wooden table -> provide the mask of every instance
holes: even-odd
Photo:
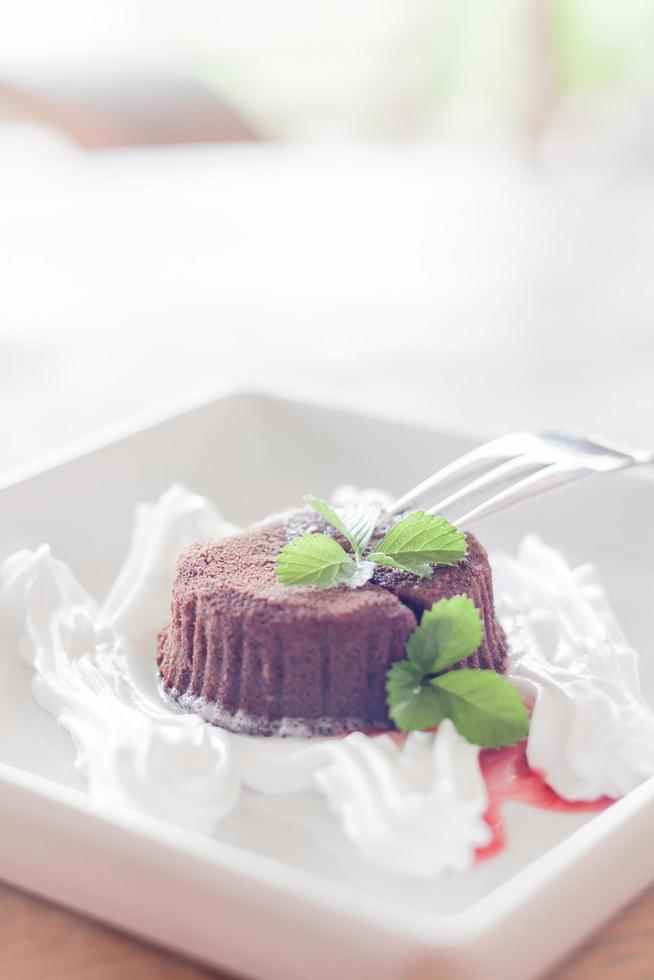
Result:
[[[0,977],[12,980],[135,980],[161,979],[165,980],[229,980],[228,975],[196,966],[5,885],[0,885]],[[654,886],[636,900],[550,975],[550,980],[648,980],[654,976]]]

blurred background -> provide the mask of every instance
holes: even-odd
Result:
[[[524,427],[572,427],[652,446],[654,435],[654,5],[651,0],[225,0],[0,0],[0,471],[22,466],[43,453],[189,391],[240,382],[345,401],[373,410],[486,434]]]

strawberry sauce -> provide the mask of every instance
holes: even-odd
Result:
[[[492,833],[491,843],[476,850],[476,864],[500,853],[507,843],[502,814],[503,805],[508,802],[519,802],[541,809],[567,813],[584,812],[600,812],[613,803],[614,799],[605,796],[593,801],[567,801],[558,795],[538,772],[529,767],[526,756],[526,740],[513,746],[497,749],[481,749],[479,755],[480,769],[488,790],[489,802],[484,818]],[[372,730],[363,733],[370,737],[389,736],[397,745],[402,745],[406,738],[406,733],[393,729],[383,732]]]
[[[572,802],[564,800],[549,786],[540,775],[529,767],[526,757],[526,742],[522,741],[515,746],[499,749],[483,749],[479,755],[481,769],[489,794],[489,806],[484,817],[493,834],[493,840],[487,845],[477,850],[477,862],[493,856],[503,850],[506,844],[506,836],[501,813],[504,803],[511,801],[524,803],[538,808],[562,812],[599,812],[614,802],[611,798],[603,797],[597,800]]]

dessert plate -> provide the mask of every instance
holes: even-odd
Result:
[[[0,636],[0,873],[4,879],[211,964],[264,980],[331,979],[337,973],[358,978],[479,977],[526,978],[538,975],[654,877],[654,854],[650,844],[654,804],[654,779],[601,812],[550,812],[511,802],[505,806],[506,849],[468,873],[415,882],[368,867],[359,859],[316,793],[274,798],[247,791],[237,811],[220,828],[220,840],[131,811],[92,802],[76,769],[70,736],[31,698],[29,673],[6,636]],[[0,488],[0,556],[48,541],[55,556],[69,563],[88,593],[103,599],[127,552],[136,502],[154,499],[178,481],[213,500],[228,520],[245,525],[296,500],[307,490],[327,496],[334,485],[382,486],[396,495],[477,441],[415,425],[267,394],[230,394],[200,404]],[[526,532],[535,531],[574,565],[593,561],[630,642],[638,651],[645,697],[654,704],[654,675],[648,607],[653,593],[651,485],[629,473],[617,474],[530,503],[486,522],[480,535],[489,550],[514,551]]]

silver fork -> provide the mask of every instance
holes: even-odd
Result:
[[[398,514],[408,510],[423,509],[432,514],[443,514],[459,526],[479,520],[525,499],[591,475],[654,462],[654,454],[643,450],[629,450],[602,439],[577,437],[554,433],[517,433],[501,437],[485,444],[447,465],[394,502],[389,513]]]

